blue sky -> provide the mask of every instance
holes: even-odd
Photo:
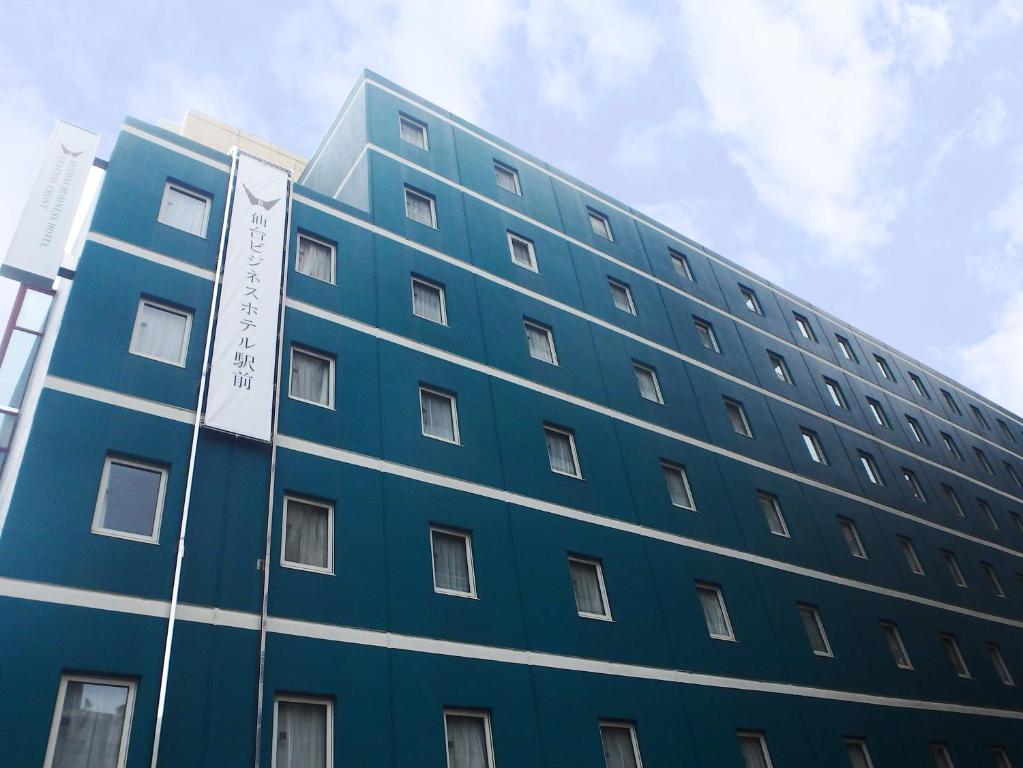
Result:
[[[123,116],[178,119],[190,105],[299,153],[310,153],[364,66],[369,67],[664,222],[898,348],[1023,414],[1023,0],[937,4],[899,0],[732,0],[629,3],[624,0],[382,0],[232,4],[136,0],[124,3],[10,4],[0,34],[0,138],[5,148],[5,183],[0,191],[0,252],[8,242],[55,118],[61,117],[103,133],[102,155],[107,156]]]

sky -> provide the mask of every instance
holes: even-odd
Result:
[[[372,69],[621,200],[998,402],[1023,415],[1023,0],[936,3],[899,0],[687,0],[640,2],[609,0],[295,0],[285,2],[92,1],[88,3],[9,3],[0,33],[0,147],[4,148],[4,183],[0,187],[0,255],[5,251],[57,117],[102,133],[101,157],[108,157],[123,117],[178,120],[190,106],[301,154],[310,154],[364,67]],[[12,290],[0,285],[0,315],[6,316]]]

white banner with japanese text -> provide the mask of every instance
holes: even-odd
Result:
[[[284,261],[289,185],[286,171],[244,154],[239,153],[229,231],[224,248],[221,293],[211,360],[204,424],[209,427],[263,441],[271,440],[277,346],[277,335]]]

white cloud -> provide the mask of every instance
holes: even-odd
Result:
[[[652,124],[642,124],[625,128],[611,156],[616,164],[626,169],[655,168],[662,164],[666,156],[672,151],[672,147],[683,141],[687,135],[699,129],[703,119],[690,109],[680,109],[664,122]]]
[[[992,400],[1019,414],[1023,414],[1023,335],[1023,291],[1008,301],[996,318],[994,331],[984,339],[959,351],[961,377],[963,381]]]
[[[974,112],[974,121],[971,131],[971,137],[985,148],[992,148],[1001,143],[1006,134],[1006,120],[1007,112],[1005,100],[996,94],[989,94],[982,105]]]
[[[906,46],[906,52],[915,70],[922,73],[935,71],[945,62],[951,49],[953,40],[948,18],[943,10],[914,4],[908,4],[901,7],[896,5],[890,10],[901,24]]]

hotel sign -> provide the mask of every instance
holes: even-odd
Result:
[[[204,424],[209,427],[263,441],[271,439],[278,332],[287,220],[289,177],[286,171],[240,152],[237,162],[229,228],[222,256],[221,295],[215,325],[215,337],[211,359]]]

